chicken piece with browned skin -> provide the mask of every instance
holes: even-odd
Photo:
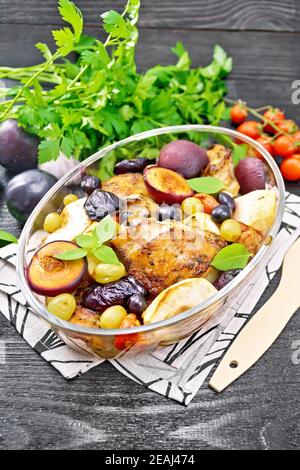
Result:
[[[238,195],[240,187],[234,173],[234,166],[231,155],[231,150],[219,144],[215,144],[207,151],[207,155],[209,159],[209,163],[205,170],[204,175],[207,176],[213,176],[221,180],[224,184],[223,190],[230,192],[233,197],[235,197]]]
[[[70,322],[81,326],[95,328],[99,327],[100,316],[98,313],[83,307],[79,305],[78,304],[73,315],[70,320]]]
[[[132,227],[115,239],[111,243],[119,258],[124,264],[129,274],[133,275],[154,296],[173,284],[182,280],[195,277],[201,277],[208,269],[211,261],[220,249],[225,246],[226,242],[216,235],[205,231],[196,231],[178,221],[168,221],[161,223],[153,219],[143,220],[137,227]]]
[[[146,188],[142,175],[138,173],[126,173],[114,176],[102,184],[102,189],[113,193],[122,199],[123,197],[121,212],[127,212],[126,217],[129,225],[134,225],[141,221],[144,218],[151,217],[155,217],[159,208],[159,207],[151,198]],[[122,221],[122,216],[120,218]]]
[[[245,247],[249,253],[253,256],[255,255],[261,246],[263,239],[264,238],[262,234],[253,228],[240,223],[242,231],[242,232],[239,239],[238,238],[238,243],[240,243],[245,246]]]

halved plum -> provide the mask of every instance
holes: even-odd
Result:
[[[175,204],[180,204],[185,198],[193,196],[193,191],[183,177],[174,171],[154,165],[146,167],[143,173],[145,184],[150,195],[151,195],[155,202],[159,204],[166,203],[170,205]]]
[[[70,293],[76,290],[81,282],[86,270],[86,262],[83,258],[69,261],[56,259],[54,255],[70,250],[74,249],[77,245],[71,242],[65,241],[54,241],[42,246],[34,255],[27,269],[27,280],[32,290],[36,293],[44,296],[53,297],[63,293]]]

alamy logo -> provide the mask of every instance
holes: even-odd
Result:
[[[294,90],[292,94],[291,99],[292,103],[296,105],[299,104],[300,104],[300,80],[294,80],[296,81],[292,82],[292,89]]]
[[[291,349],[295,350],[292,355],[292,363],[295,365],[299,365],[300,363],[300,340],[296,340],[292,343],[291,348]]]

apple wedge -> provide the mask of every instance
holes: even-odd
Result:
[[[143,313],[144,324],[147,324],[162,321],[170,318],[198,305],[216,293],[217,291],[211,283],[205,279],[201,278],[190,278],[174,284],[163,291],[159,294]],[[205,312],[205,317],[203,321],[207,321],[206,314],[209,312]],[[214,312],[210,311],[210,316]]]
[[[236,207],[233,215],[233,219],[248,226],[253,228],[258,231],[265,233],[269,230],[273,223],[275,218],[276,208],[276,192],[272,189],[270,190],[256,190],[239,197],[235,199]]]

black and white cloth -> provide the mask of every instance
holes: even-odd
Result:
[[[199,330],[188,338],[171,346],[158,349],[151,353],[142,353],[134,354],[130,351],[118,358],[110,360],[111,364],[131,379],[166,397],[171,398],[185,405],[189,404],[216,363],[223,354],[251,314],[262,294],[267,288],[270,281],[280,268],[286,251],[300,235],[300,198],[290,193],[286,193],[286,205],[282,226],[270,249],[267,265],[262,266],[255,280],[244,288],[231,307],[224,308],[222,312],[202,326]],[[102,363],[103,359],[91,355],[83,351],[76,351],[70,347],[42,320],[30,311],[20,290],[17,285],[15,268],[16,258],[16,245],[8,245],[0,250],[0,311],[10,322],[29,345],[67,379],[73,378]]]

